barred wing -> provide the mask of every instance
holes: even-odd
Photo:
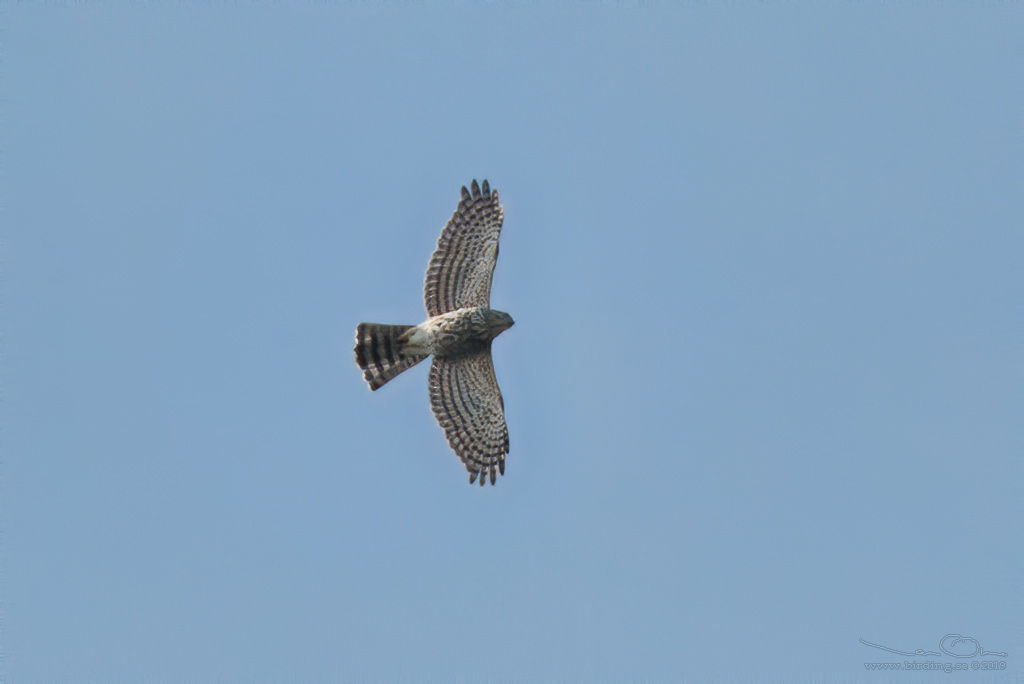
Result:
[[[434,358],[429,375],[429,385],[431,405],[436,418],[445,431],[448,442],[469,471],[471,485],[479,475],[481,487],[487,478],[494,484],[498,473],[504,474],[505,455],[509,453],[509,437],[504,415],[502,396],[497,382],[488,344],[488,349],[468,356]]]
[[[489,307],[491,281],[498,253],[498,243],[504,214],[496,191],[491,191],[485,179],[481,188],[474,179],[469,190],[463,187],[460,202],[452,217],[443,230],[427,269],[425,284],[425,298],[428,315],[433,316],[465,307]]]

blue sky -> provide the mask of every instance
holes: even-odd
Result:
[[[710,4],[145,3],[19,4],[2,7],[3,329],[2,395],[3,667],[9,681],[794,681],[885,681],[864,663],[1005,661],[1005,671],[966,673],[974,681],[1001,681],[1024,673],[1023,435],[1022,16],[1015,3]],[[506,473],[495,488],[472,488],[430,413],[424,364],[371,395],[351,358],[356,323],[422,321],[422,275],[441,228],[469,180],[486,178],[502,195],[506,217],[491,303],[517,320],[493,347],[512,440]],[[936,651],[945,634],[963,634],[1005,658],[903,658],[862,644]],[[937,674],[900,672],[899,681],[932,680]]]

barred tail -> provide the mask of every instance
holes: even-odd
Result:
[[[356,333],[356,344],[354,350],[357,363],[364,372],[364,377],[372,390],[376,390],[405,370],[425,359],[427,355],[406,355],[401,352],[406,343],[400,339],[402,334],[414,327],[409,325],[392,325],[372,323],[359,323]]]

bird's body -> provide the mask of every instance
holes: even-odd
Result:
[[[436,357],[458,357],[487,348],[492,340],[514,323],[507,313],[483,307],[467,307],[433,317],[409,330],[404,336],[406,354],[432,354]]]
[[[470,484],[479,477],[482,486],[487,478],[494,485],[497,474],[503,474],[509,443],[502,398],[495,375],[490,352],[492,340],[514,324],[511,315],[489,308],[491,278],[496,261],[503,214],[497,192],[491,192],[485,180],[482,189],[473,180],[470,191],[462,187],[462,198],[453,216],[443,230],[427,270],[425,296],[429,319],[418,325],[358,324],[356,335],[355,357],[371,389],[376,390],[405,370],[433,354],[429,385],[432,409],[449,442],[470,473]]]

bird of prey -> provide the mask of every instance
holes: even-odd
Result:
[[[429,378],[430,405],[451,446],[467,468],[471,485],[479,478],[481,487],[488,478],[493,486],[499,473],[503,475],[509,443],[503,400],[495,375],[491,352],[492,340],[514,324],[510,315],[490,308],[490,292],[503,216],[497,191],[492,191],[485,179],[480,187],[474,179],[469,190],[462,186],[459,204],[440,236],[425,275],[425,298],[428,320],[418,325],[359,324],[356,333],[355,357],[371,390],[376,390],[408,368],[433,355]]]

